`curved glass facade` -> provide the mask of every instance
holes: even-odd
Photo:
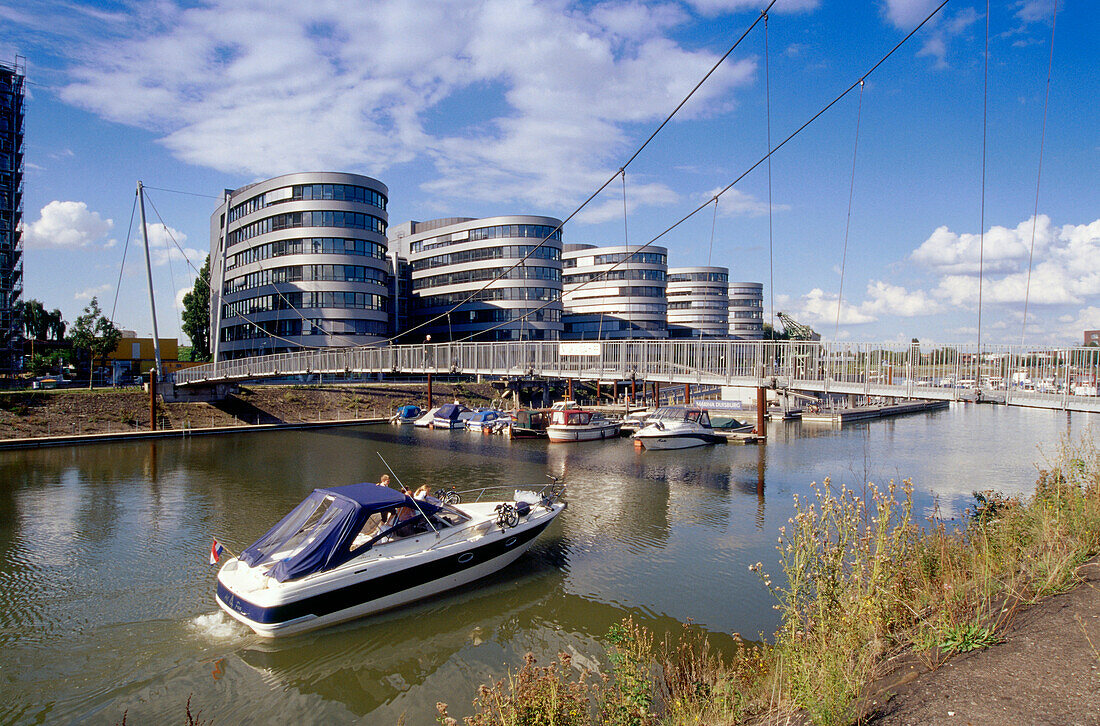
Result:
[[[731,338],[746,340],[757,340],[763,338],[763,284],[752,282],[730,282],[729,286],[728,325],[728,333]]]
[[[562,273],[560,220],[547,217],[521,215],[479,219],[460,218],[422,222],[408,222],[391,231],[391,243],[408,262],[411,275],[412,326],[433,321],[414,332],[417,343],[430,335],[434,341],[469,339],[478,341],[559,339],[562,330],[561,285]],[[524,263],[514,266],[526,256]],[[460,306],[446,315],[456,305]]]
[[[378,340],[388,334],[391,286],[387,239],[387,186],[370,177],[334,172],[291,173],[232,191],[211,218],[212,340],[220,360],[315,347],[362,345]]]
[[[668,269],[667,295],[668,299],[668,321],[669,337],[678,338],[707,337],[711,338],[726,337],[728,333],[728,269],[723,267],[702,266],[673,268]]]
[[[666,292],[667,250],[662,247],[619,246],[605,247],[572,244],[566,245],[563,254],[563,338],[573,340],[596,339],[663,338],[668,336],[666,321]]]

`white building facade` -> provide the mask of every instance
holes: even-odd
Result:
[[[599,247],[587,244],[571,244],[565,246],[563,254],[563,338],[572,340],[597,339],[668,338],[666,286],[667,266],[667,248],[652,246],[642,249],[639,245]]]
[[[755,282],[729,282],[728,291],[728,333],[730,338],[742,340],[758,340],[763,338],[763,284]]]
[[[318,347],[361,345],[385,339],[390,327],[390,264],[387,258],[387,186],[367,176],[334,172],[292,173],[226,192],[226,199],[211,216],[211,346],[219,360]]]
[[[668,329],[670,338],[725,338],[728,334],[728,268],[711,266],[669,268],[667,277]]]

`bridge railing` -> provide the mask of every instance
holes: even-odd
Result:
[[[875,343],[707,340],[606,341],[581,350],[553,341],[430,344],[320,349],[275,354],[207,364],[177,371],[174,378],[178,385],[328,373],[482,374],[500,376],[541,376],[609,380],[655,380],[673,383],[759,385],[778,385],[811,390],[874,393],[918,397],[933,390],[938,398],[957,398],[980,390],[1008,400],[1096,401],[1100,348],[1031,349],[1018,346],[983,345],[980,351],[973,345],[924,347],[917,343]]]

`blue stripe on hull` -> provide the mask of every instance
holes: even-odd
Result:
[[[216,597],[228,608],[256,623],[267,625],[277,625],[311,615],[320,617],[402,592],[482,564],[518,547],[536,537],[549,525],[552,519],[517,535],[430,562],[296,601],[270,607],[261,607],[234,594],[219,581]],[[473,554],[468,560],[460,561],[463,556]]]

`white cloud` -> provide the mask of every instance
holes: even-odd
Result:
[[[860,306],[860,311],[865,314],[878,316],[889,315],[904,317],[939,314],[943,307],[922,290],[909,291],[904,288],[881,281],[873,281],[868,284],[867,293],[869,299]]]
[[[885,0],[882,9],[887,20],[900,30],[909,31],[922,20],[939,4],[938,0]]]
[[[982,236],[971,233],[956,234],[944,226],[937,228],[929,238],[910,255],[911,259],[918,263],[932,268],[941,273],[976,274],[982,266],[986,273],[1006,272],[1018,269],[1020,260],[1026,261],[1030,253],[1032,232],[1034,222],[1035,250],[1037,258],[1041,258],[1054,239],[1054,232],[1050,218],[1042,214],[1035,218],[1029,218],[1012,229],[993,225],[984,236],[984,253]]]
[[[766,200],[760,200],[752,195],[736,189],[730,189],[719,198],[718,205],[718,215],[727,217],[734,216],[742,216],[755,217],[768,214],[768,204]],[[791,205],[772,202],[772,212],[788,211],[791,209]],[[714,197],[722,188],[715,188],[702,196],[700,201]]]
[[[111,219],[102,219],[98,212],[90,211],[85,202],[65,201],[54,201],[50,202],[41,209],[39,219],[24,226],[25,244],[30,248],[69,248],[84,247],[103,240],[114,225]],[[109,247],[114,242],[106,242]]]
[[[670,3],[648,6],[615,1],[584,8],[559,0],[465,0],[447,3],[402,2],[355,4],[218,0],[185,9],[166,2],[148,6],[139,35],[103,43],[87,52],[61,97],[113,121],[153,130],[179,159],[222,171],[264,176],[304,169],[333,168],[381,176],[388,167],[427,156],[439,175],[424,190],[455,199],[518,200],[541,207],[573,202],[603,182],[636,141],[625,125],[662,120],[719,57],[710,51],[690,49],[665,36],[687,18],[681,7]],[[698,117],[730,110],[735,90],[748,84],[756,72],[756,60],[729,58],[677,116]],[[671,190],[650,189],[652,203],[669,203]],[[812,7],[817,2],[798,0],[782,4],[789,9]],[[473,106],[469,89],[491,101]]]
[[[819,288],[814,288],[808,293],[793,301],[796,308],[795,312],[789,314],[799,322],[822,326],[827,325],[835,325],[838,318],[838,311],[837,306],[838,296],[833,293],[827,293]],[[840,307],[839,321],[840,325],[856,325],[874,322],[877,318],[864,312],[859,308],[845,301]]]
[[[207,253],[201,250],[185,247],[187,235],[181,231],[158,222],[147,225],[147,232],[149,240],[151,263],[156,266],[166,265],[170,261],[172,265],[178,265],[177,269],[183,274],[193,275],[194,273],[187,264],[188,260],[196,269],[200,268]],[[139,250],[144,243],[139,231],[131,243]]]
[[[74,300],[89,300],[113,289],[113,284],[105,283],[100,285],[87,288],[74,294]]]
[[[768,4],[759,0],[686,0],[688,4],[698,12],[707,16],[714,16],[722,14],[754,10],[759,11]],[[788,12],[799,12],[817,9],[820,4],[820,0],[778,0],[770,11],[779,13]]]
[[[935,58],[937,68],[943,69],[948,67],[947,60],[948,45],[951,40],[962,35],[979,17],[976,11],[971,7],[966,7],[951,16],[946,15],[946,11],[942,11],[928,21],[923,30],[925,34],[924,42],[917,55]],[[900,31],[909,32],[925,19],[940,4],[939,0],[885,0],[882,6],[883,15],[887,21]]]

